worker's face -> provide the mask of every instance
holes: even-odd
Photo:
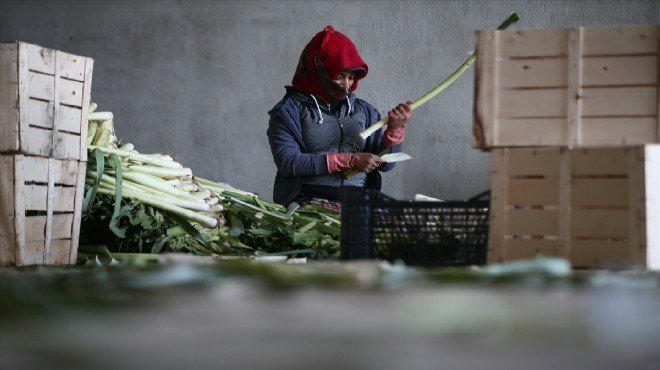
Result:
[[[353,85],[355,81],[355,73],[346,71],[342,71],[344,72],[339,72],[338,76],[333,80],[347,93],[349,93],[351,88]]]

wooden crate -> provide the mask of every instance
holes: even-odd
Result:
[[[659,25],[600,28],[584,28],[540,30],[477,31],[475,95],[473,130],[473,146],[479,148],[535,146],[608,147],[639,145],[660,142],[659,75]]]
[[[37,155],[61,159],[86,160],[86,139],[87,129],[86,120],[90,97],[93,63],[93,59],[74,55],[22,42],[0,43],[0,153]]]
[[[0,154],[0,221],[0,265],[66,265],[75,263],[78,245],[83,197],[86,162],[71,160],[62,160],[37,156],[9,155]]]
[[[491,211],[488,262],[498,262],[530,258],[537,255],[560,256],[569,259],[575,268],[626,268],[641,267],[656,270],[660,269],[660,144],[621,148],[501,148],[492,150]]]

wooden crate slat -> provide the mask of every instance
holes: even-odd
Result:
[[[18,89],[14,88],[18,85],[18,74],[15,66],[18,64],[18,53],[16,44],[0,44],[0,152],[13,152],[18,150],[19,146],[19,139],[18,135],[19,125],[19,112],[16,106],[16,102],[18,99]]]
[[[573,246],[569,258],[574,268],[611,268],[620,269],[624,267],[628,268],[645,266],[633,261],[628,243],[623,241],[608,241],[580,240],[572,242]]]
[[[583,58],[584,67],[582,75],[582,84],[586,86],[609,86],[632,85],[657,85],[657,56],[620,56],[616,57]]]
[[[45,240],[38,241],[26,242],[24,248],[22,248],[22,256],[19,258],[17,258],[17,265],[39,265],[44,264]]]
[[[640,26],[604,27],[583,28],[584,32],[584,46],[583,55],[587,56],[592,55],[634,54],[657,53],[658,41],[658,26]]]
[[[475,95],[477,99],[475,106],[475,113],[473,119],[473,145],[478,146],[482,146],[486,143],[496,141],[495,135],[497,135],[496,108],[495,102],[498,100],[496,86],[497,76],[495,64],[495,52],[498,40],[495,33],[477,33],[477,47],[475,52],[477,56],[475,78],[478,82],[475,85]]]
[[[546,209],[508,209],[504,211],[507,215],[508,224],[506,230],[507,235],[532,236],[549,236],[558,234],[558,211]]]
[[[79,156],[80,135],[75,135],[64,132],[60,132],[58,131],[55,137],[55,144],[52,152],[52,156],[56,158],[71,158],[73,159]]]
[[[12,156],[0,155],[0,191],[0,264],[5,265],[15,264],[16,258],[16,245],[15,220],[14,213],[15,209],[14,181],[14,159]]]
[[[551,89],[525,90],[505,90],[499,91],[499,107],[498,118],[515,118],[520,117],[549,118],[566,117],[566,88]]]
[[[546,206],[551,205],[558,206],[559,198],[559,192],[558,179],[548,179],[544,178],[538,179],[517,179],[509,179],[508,202],[509,205],[541,205]]]
[[[54,95],[55,97],[54,88],[54,77],[50,75],[47,75],[39,73],[35,73],[31,71],[28,76],[29,97],[31,98],[43,100],[48,101],[54,101]]]
[[[30,183],[35,182],[45,184],[48,182],[48,158],[44,157],[30,156],[22,156],[22,166],[21,170],[23,174],[24,181]]]
[[[45,241],[45,234],[47,217],[44,215],[42,216],[35,216],[25,217],[26,232],[25,237],[26,242]]]
[[[71,239],[52,239],[51,242],[51,246],[48,250],[47,254],[45,258],[45,263],[49,265],[65,265],[69,264],[70,257],[71,243]]]
[[[628,157],[630,154],[630,149],[626,148],[590,148],[588,149],[574,150],[570,152],[570,174],[575,177],[586,176],[602,176],[606,175],[615,176],[627,176],[629,171],[629,162]]]
[[[629,190],[628,186],[629,182],[629,178],[613,178],[609,179],[599,178],[583,178],[577,179],[573,178],[570,184],[571,193],[570,202],[572,208],[599,207],[622,207],[627,208],[629,205]]]
[[[565,128],[567,123],[565,118],[521,118],[511,119],[501,118],[495,120],[495,125],[498,129],[497,135],[500,145],[513,147],[518,146],[528,146],[531,144],[537,146],[559,146],[566,142]]]
[[[59,80],[59,88],[58,88],[60,103],[72,106],[78,107],[82,107],[83,99],[83,91],[84,85],[82,82],[69,80],[61,78]]]
[[[34,99],[29,99],[28,104],[28,112],[27,110],[28,124],[31,126],[36,126],[42,128],[49,129],[53,129],[53,103],[49,101],[46,101]]]
[[[60,73],[60,76],[69,79],[79,81],[81,82],[85,80],[86,67],[85,64],[87,58],[82,57],[59,51],[56,54],[58,68]]]
[[[593,147],[601,145],[617,147],[641,145],[649,142],[649,138],[655,137],[657,130],[657,119],[654,117],[603,117],[599,118],[581,118],[581,141],[584,146]]]
[[[54,180],[54,185],[64,185],[73,186],[77,184],[78,180],[77,176],[81,165],[81,163],[77,161],[59,161],[55,163]]]
[[[73,212],[75,205],[76,187],[54,187],[54,194],[55,196],[52,210],[56,212]]]
[[[497,55],[501,57],[542,57],[567,56],[567,50],[568,30],[518,30],[510,32],[494,31],[493,32],[499,33],[501,40]]]
[[[505,248],[505,255],[503,261],[507,261],[519,259],[531,259],[540,255],[549,256],[555,256],[560,254],[561,248],[559,241],[555,240],[529,239],[508,239],[504,242]]]
[[[616,209],[573,209],[570,216],[571,222],[571,236],[573,239],[578,238],[604,238],[627,239],[629,234],[628,230],[629,226],[628,221],[629,214],[627,209],[620,210]]]
[[[560,149],[534,148],[521,148],[513,150],[505,150],[507,160],[508,174],[509,177],[522,176],[538,176],[555,177],[559,175],[559,161]]]
[[[658,89],[656,86],[650,87],[643,86],[641,87],[629,87],[585,88],[581,89],[582,113],[582,117],[632,116],[657,117],[657,111]]]
[[[500,87],[505,88],[521,88],[532,87],[536,88],[553,87],[566,87],[568,83],[567,78],[567,62],[566,58],[557,58],[555,59],[504,60],[499,63],[499,75]]]
[[[60,131],[65,131],[71,133],[75,133],[80,134],[81,130],[82,110],[80,109],[62,105],[60,108],[57,125]]]
[[[21,43],[26,46],[25,63],[30,70],[46,74],[54,75],[55,71],[55,50],[44,48],[40,46],[31,44]]]

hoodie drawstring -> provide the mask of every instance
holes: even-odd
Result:
[[[349,115],[352,114],[352,106],[349,98],[347,94],[346,98],[348,106],[348,111]]]
[[[323,115],[317,100],[313,94],[310,94],[310,95],[314,101],[316,105],[317,109],[319,113],[320,118],[318,124],[322,124],[324,119],[323,120]]]

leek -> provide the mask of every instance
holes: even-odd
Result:
[[[413,110],[424,104],[446,88],[451,84],[471,66],[476,59],[476,56],[473,52],[468,59],[454,72],[440,84],[412,103],[410,108]],[[365,140],[372,134],[386,125],[388,121],[388,117],[386,116],[359,134]],[[507,28],[512,24],[518,21],[520,16],[515,11],[510,14],[500,26],[498,26],[497,30],[503,30]]]

